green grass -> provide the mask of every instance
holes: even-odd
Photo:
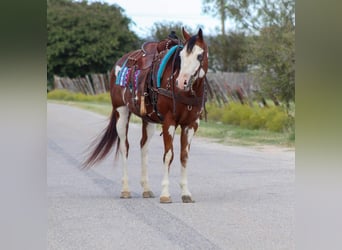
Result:
[[[246,145],[253,146],[265,144],[266,145],[284,146],[289,147],[294,147],[294,138],[295,137],[291,138],[290,133],[283,133],[275,132],[264,130],[255,130],[243,128],[239,126],[232,125],[228,125],[217,122],[207,122],[201,121],[200,126],[197,133],[197,136],[213,138],[215,141],[226,144],[237,145]]]
[[[290,147],[294,147],[294,136],[292,139],[290,134],[286,133],[282,133],[274,132],[263,130],[254,130],[242,128],[238,126],[232,125],[228,125],[217,122],[210,122],[201,121],[200,126],[195,136],[210,138],[216,142],[217,142],[229,145],[242,145],[249,146],[266,145],[270,145]],[[61,101],[53,100],[48,102],[59,103],[64,104],[80,108],[94,112],[105,116],[109,116],[112,109],[111,104],[107,103],[85,102],[65,101]],[[141,123],[141,119],[133,114],[130,121],[134,123]],[[179,132],[179,127],[176,131]]]
[[[212,121],[221,122],[227,125],[238,125],[239,127],[254,130],[254,129],[265,130],[276,132],[283,132],[294,126],[293,125],[294,121],[292,115],[287,114],[286,110],[282,107],[271,106],[266,108],[261,108],[256,105],[252,107],[248,105],[243,105],[236,103],[232,103],[221,106],[219,106],[213,103],[207,103],[208,119]]]

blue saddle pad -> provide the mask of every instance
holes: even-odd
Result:
[[[161,78],[165,69],[166,65],[171,57],[175,52],[177,49],[178,48],[183,48],[183,46],[181,45],[176,45],[171,48],[163,58],[157,73],[157,87],[159,88],[161,85]]]

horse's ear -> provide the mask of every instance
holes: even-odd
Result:
[[[199,28],[198,35],[199,39],[202,40],[203,40],[203,33],[201,28]]]
[[[190,39],[191,37],[185,30],[183,26],[182,28],[182,33],[185,40],[186,41]]]

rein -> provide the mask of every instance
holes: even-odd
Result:
[[[160,89],[154,89],[157,93],[162,95],[173,99],[178,102],[191,106],[203,106],[204,100],[204,94],[202,97],[198,97],[194,96],[190,97],[184,96],[178,93],[174,93],[174,91],[172,91],[162,88],[158,88]]]

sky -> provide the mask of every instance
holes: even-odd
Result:
[[[100,2],[105,2],[109,4],[116,4],[120,6],[125,10],[124,14],[131,19],[135,24],[130,27],[138,36],[143,37],[151,36],[151,29],[154,25],[153,24],[157,22],[181,22],[189,27],[193,30],[202,27],[205,36],[207,34],[213,35],[217,34],[220,26],[219,18],[215,18],[209,15],[204,15],[202,12],[202,0],[103,0]],[[229,23],[227,23],[225,27],[229,27]]]

